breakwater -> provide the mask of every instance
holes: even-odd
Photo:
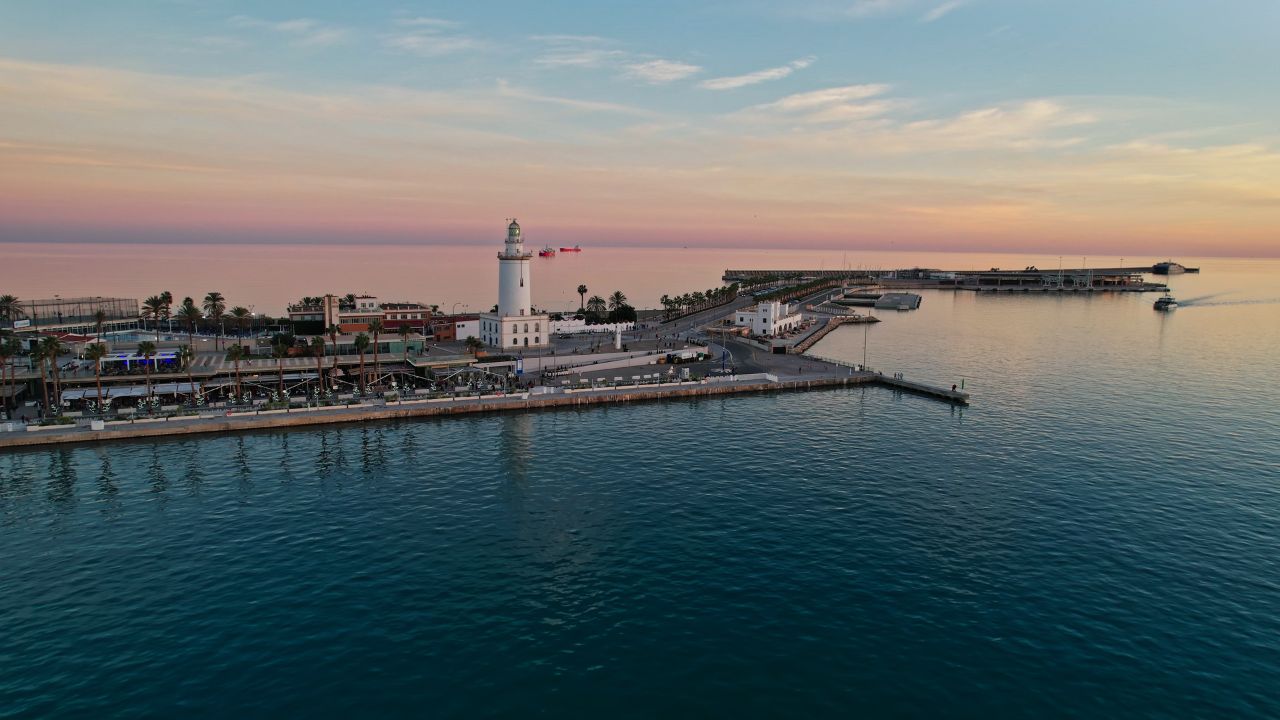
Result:
[[[220,433],[409,418],[436,417],[497,412],[519,412],[738,394],[813,390],[880,383],[884,377],[875,374],[854,372],[843,376],[820,376],[809,379],[770,380],[766,377],[736,382],[696,382],[600,389],[584,389],[542,394],[519,394],[406,401],[395,404],[265,411],[252,414],[191,418],[159,419],[113,424],[101,430],[82,428],[52,428],[0,434],[0,449],[215,433]]]

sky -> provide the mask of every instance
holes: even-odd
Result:
[[[654,246],[775,247],[1110,254],[1278,256],[1280,246],[1280,3],[1270,0],[795,0],[791,2],[404,2],[176,0],[8,0],[0,5],[0,242],[314,243],[499,243],[508,217],[518,217],[532,242]]]

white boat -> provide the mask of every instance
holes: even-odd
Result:
[[[1176,308],[1179,302],[1171,296],[1166,295],[1156,300],[1153,306],[1155,310],[1166,311]]]

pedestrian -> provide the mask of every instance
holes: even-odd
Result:
[[[956,384],[953,384],[951,388],[952,392],[955,392],[957,388]]]

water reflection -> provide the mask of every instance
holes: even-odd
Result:
[[[502,417],[502,425],[498,439],[498,447],[501,466],[508,480],[523,484],[527,478],[530,464],[534,456],[533,427],[533,416],[529,414],[510,414]]]
[[[121,503],[119,497],[120,490],[117,476],[113,469],[110,454],[99,448],[96,453],[99,461],[99,471],[97,479],[97,485],[101,512],[106,516],[111,517],[117,516],[121,509]]]
[[[165,464],[161,454],[160,442],[151,446],[151,457],[147,469],[147,475],[152,493],[159,502],[162,509],[167,502],[168,478],[165,472]]]
[[[238,481],[239,500],[243,505],[248,503],[253,491],[253,479],[252,472],[249,462],[248,450],[246,446],[246,439],[244,435],[238,435],[235,440],[235,450],[233,455]]]
[[[50,456],[48,495],[48,499],[55,504],[66,504],[75,499],[74,491],[76,480],[76,475],[70,449],[60,448]]]

